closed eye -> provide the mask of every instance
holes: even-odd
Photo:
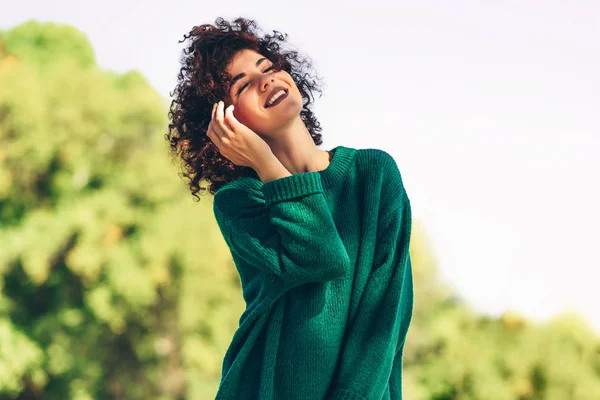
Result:
[[[239,87],[237,94],[238,96],[242,91],[242,90],[248,86],[250,84],[247,82]],[[274,69],[274,65],[271,65],[271,66],[263,71],[263,73],[265,73],[269,71]]]

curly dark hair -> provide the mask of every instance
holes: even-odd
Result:
[[[170,96],[173,97],[169,113],[169,132],[164,136],[170,145],[171,155],[175,158],[181,158],[182,176],[188,179],[192,195],[199,201],[198,192],[207,190],[199,185],[202,179],[210,183],[208,190],[213,195],[224,185],[240,177],[249,175],[254,172],[251,168],[236,165],[220,154],[219,149],[206,134],[211,118],[212,105],[224,98],[229,91],[231,78],[226,70],[234,55],[239,51],[246,49],[254,50],[271,61],[275,70],[285,70],[293,79],[303,98],[303,108],[299,114],[316,145],[322,144],[320,124],[310,109],[314,98],[313,92],[318,92],[321,96],[320,79],[313,72],[310,59],[302,56],[297,51],[282,48],[288,35],[274,30],[272,35],[262,35],[255,21],[242,18],[237,18],[231,23],[220,17],[215,20],[215,25],[207,24],[194,27],[179,44],[190,38],[189,46],[183,52],[177,86]]]

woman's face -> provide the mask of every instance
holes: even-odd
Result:
[[[232,78],[232,84],[228,97],[224,100],[226,106],[234,104],[234,114],[237,120],[258,134],[270,134],[291,123],[299,116],[303,106],[302,97],[291,76],[285,70],[273,71],[273,63],[255,50],[244,49],[236,53],[227,69]],[[275,98],[282,88],[285,93],[272,104],[266,104],[270,99]]]

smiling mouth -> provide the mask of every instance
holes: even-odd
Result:
[[[288,96],[288,92],[286,89],[282,89],[284,93],[280,95],[279,96],[272,104],[266,104],[265,108],[269,108],[275,106],[281,102]]]

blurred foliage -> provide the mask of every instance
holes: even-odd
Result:
[[[98,68],[90,42],[82,33],[68,26],[30,21],[0,33],[0,399],[213,399],[220,377],[221,362],[244,307],[238,275],[212,213],[212,196],[204,197],[200,203],[193,202],[184,181],[177,178],[177,167],[171,163],[163,136],[167,125],[165,103],[136,70],[122,75]],[[405,350],[405,388],[407,399],[421,400],[585,400],[600,399],[600,339],[577,315],[564,314],[543,325],[536,325],[511,312],[497,318],[477,315],[437,278],[436,263],[420,225],[415,222],[411,244],[416,297],[414,315]]]

